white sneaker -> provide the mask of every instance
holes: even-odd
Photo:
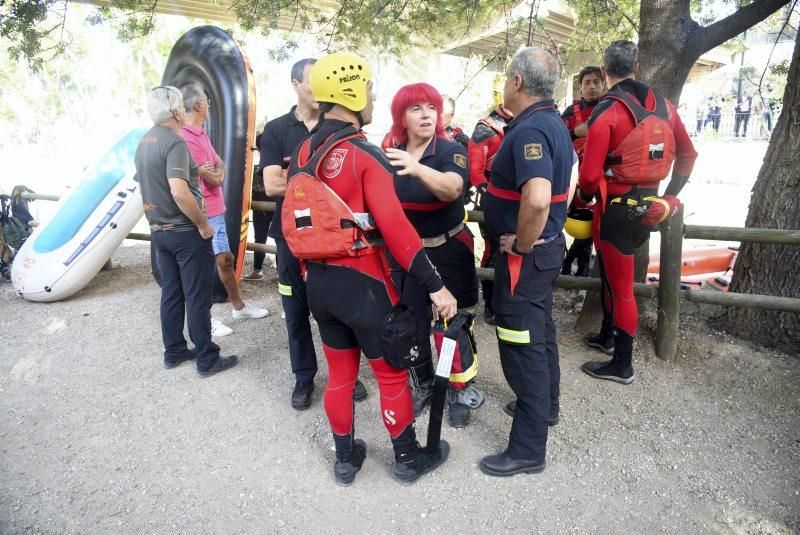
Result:
[[[212,337],[222,337],[227,336],[233,333],[233,329],[225,325],[220,321],[212,317],[211,320],[211,331]]]
[[[255,307],[247,303],[246,302],[244,306],[241,310],[232,309],[232,317],[235,319],[244,319],[248,318],[255,319],[262,318],[268,315],[269,311],[266,309]]]

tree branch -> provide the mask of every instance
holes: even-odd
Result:
[[[731,15],[699,30],[696,34],[695,44],[702,54],[718,46],[764,20],[780,8],[788,4],[790,0],[757,0],[739,9]]]

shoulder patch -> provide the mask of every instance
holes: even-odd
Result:
[[[337,147],[330,150],[323,163],[322,169],[322,173],[325,178],[332,179],[339,175],[342,169],[344,161],[348,151],[348,148],[341,148]]]
[[[531,143],[524,145],[524,156],[526,160],[537,160],[542,158],[542,145],[539,143]]]
[[[466,157],[462,154],[457,153],[453,155],[453,160],[456,165],[464,169],[466,169],[467,166]]]

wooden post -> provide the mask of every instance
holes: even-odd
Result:
[[[669,220],[661,225],[660,264],[658,295],[658,309],[656,339],[656,355],[663,360],[672,360],[676,357],[679,326],[680,296],[680,284],[682,253],[683,227],[683,206],[681,205],[678,213]]]

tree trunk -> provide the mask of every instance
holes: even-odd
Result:
[[[689,36],[699,29],[699,25],[691,18],[689,0],[654,0],[640,3],[640,68],[638,79],[662,93],[665,97],[677,104],[685,81],[693,65],[704,51],[699,51],[697,46],[691,46],[692,40]]]
[[[800,229],[800,34],[796,40],[783,102],[783,111],[773,132],[764,161],[753,189],[746,226],[756,228]],[[730,291],[736,292],[800,298],[800,246],[767,245],[743,243],[737,260]],[[800,315],[731,307],[721,318],[720,324],[730,333],[800,356]]]
[[[641,2],[639,35],[640,65],[638,80],[654,88],[677,105],[684,84],[692,67],[702,54],[734,37],[746,29],[760,22],[782,6],[787,4],[789,0],[756,0],[727,17],[707,27],[702,27],[691,18],[690,0],[652,0]],[[587,292],[581,313],[575,327],[584,331],[600,323],[599,298],[597,292]],[[635,282],[644,282],[649,261],[649,240],[635,251]],[[637,298],[641,310],[644,303],[642,298]]]

